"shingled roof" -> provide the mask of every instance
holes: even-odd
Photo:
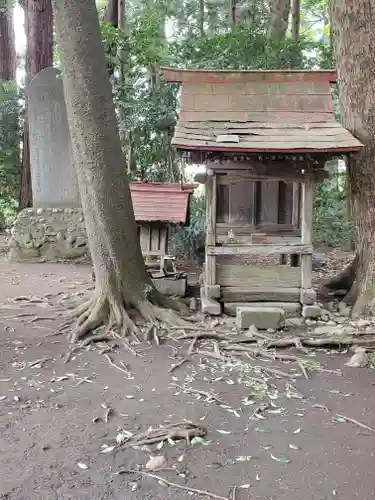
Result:
[[[181,83],[180,116],[171,145],[179,149],[186,150],[254,152],[346,152],[359,150],[363,145],[334,119],[330,84],[337,78],[334,71],[206,71],[163,68],[166,81],[173,83]]]
[[[165,184],[157,183],[131,182],[129,183],[136,222],[157,222],[175,224],[186,224],[188,220],[189,198],[193,191],[195,186],[189,185],[185,186],[180,184],[174,183]]]

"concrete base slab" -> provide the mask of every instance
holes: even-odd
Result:
[[[259,329],[277,329],[283,324],[284,316],[284,312],[281,308],[267,307],[255,307],[241,306],[237,307],[236,318],[236,324],[239,329],[247,329],[254,324]]]
[[[171,278],[160,278],[152,280],[155,286],[162,294],[170,296],[174,296],[183,297],[186,295],[187,281],[186,277],[184,278],[175,279]]]
[[[224,305],[224,312],[231,316],[236,316],[238,306],[239,307],[252,307],[273,308],[282,309],[284,312],[284,317],[293,317],[301,315],[301,303],[283,302],[253,302],[249,303],[231,302],[233,303],[225,302]]]
[[[221,315],[221,306],[219,302],[214,299],[207,297],[204,291],[204,287],[201,287],[200,291],[201,305],[201,309],[204,314],[212,315],[213,316],[217,316]]]

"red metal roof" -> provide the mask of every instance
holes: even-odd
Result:
[[[363,145],[334,119],[330,83],[337,79],[334,71],[202,71],[165,68],[164,74],[167,81],[181,83],[180,115],[172,143],[176,148],[187,150],[260,152],[323,152],[356,151]]]
[[[175,183],[163,184],[139,182],[129,182],[136,222],[161,222],[173,224],[184,224],[188,221],[189,198],[193,191],[195,186],[191,185],[186,186]]]

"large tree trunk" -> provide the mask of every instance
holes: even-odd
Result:
[[[15,40],[15,36],[13,22],[13,1],[8,0],[6,9],[4,8],[0,10],[0,80],[11,81],[15,81],[16,77],[16,61]]]
[[[53,65],[53,22],[52,5],[51,0],[27,0],[25,4],[25,23],[27,40],[26,63],[26,91],[27,85],[42,69]],[[20,195],[19,200],[20,208],[24,208],[32,206],[32,193],[28,131],[27,112],[26,113],[24,131]],[[26,109],[27,107],[27,98],[26,100]]]
[[[333,27],[341,110],[341,119],[344,126],[366,146],[360,152],[350,155],[348,159],[348,168],[350,195],[356,223],[358,263],[356,282],[358,294],[351,314],[355,317],[369,307],[372,307],[375,294],[375,82],[374,78],[375,66],[374,52],[375,48],[375,0],[358,0],[354,1],[340,0],[331,0],[331,20]]]
[[[271,39],[277,40],[281,40],[285,38],[288,27],[289,22],[289,18],[291,7],[291,0],[270,0],[269,8],[270,10],[269,31],[269,35]]]
[[[99,22],[94,0],[54,0],[57,39],[61,56],[64,89],[73,154],[79,185],[89,245],[96,279],[93,300],[79,308],[81,326],[69,338],[74,341],[103,323],[117,325],[125,333],[135,327],[126,310],[133,305],[148,321],[164,317],[160,309],[152,306],[151,301],[165,306],[167,299],[156,291],[146,270],[142,256],[116,121],[111,88],[106,67],[104,50],[101,39]]]

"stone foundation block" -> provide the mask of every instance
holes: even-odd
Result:
[[[152,280],[155,286],[163,295],[183,297],[186,295],[187,282],[187,278],[174,279],[170,278],[159,278]]]
[[[318,305],[304,305],[302,309],[302,316],[305,318],[313,319],[317,319],[321,317],[323,311],[322,310]]]
[[[242,302],[235,302],[231,303],[227,302],[229,303],[224,303],[224,312],[229,315],[236,316],[238,307],[248,307],[273,308],[282,309],[284,312],[284,318],[298,316],[301,314],[301,303],[285,302],[250,302],[246,303]]]
[[[51,261],[88,258],[89,254],[83,211],[79,208],[26,208],[19,213],[11,231],[11,238],[9,242],[10,251],[9,256],[11,260],[18,261],[26,260],[33,261]]]
[[[282,309],[274,307],[255,307],[241,306],[237,307],[236,316],[236,324],[239,329],[247,329],[254,324],[259,329],[276,329],[283,324],[284,316],[284,312]]]

